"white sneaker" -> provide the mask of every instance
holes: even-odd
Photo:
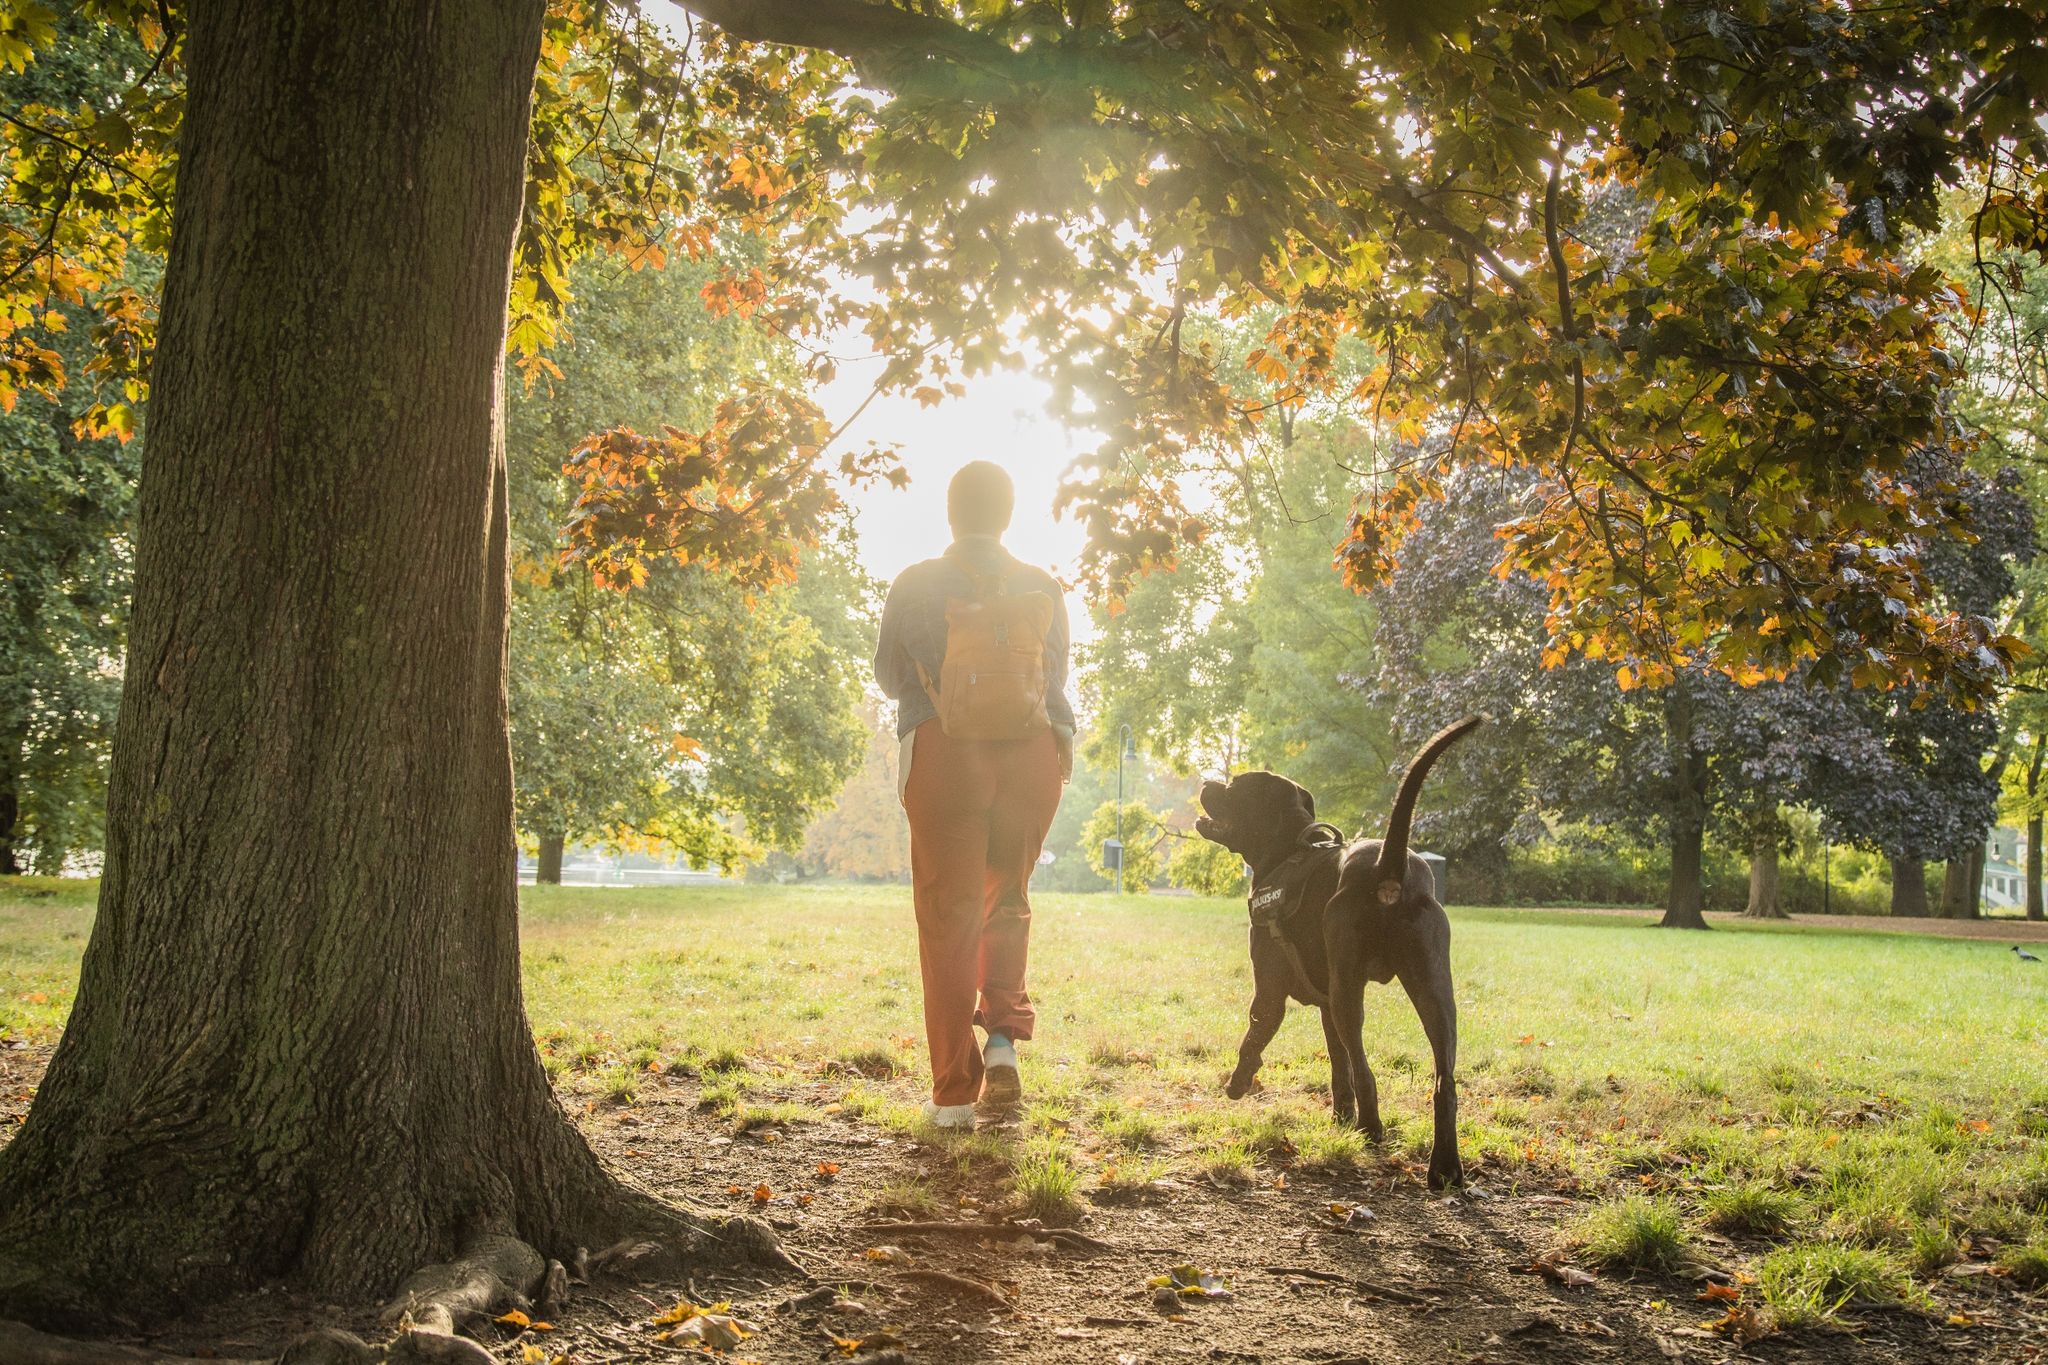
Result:
[[[994,1108],[1012,1108],[1021,1103],[1021,1081],[1016,1050],[1012,1042],[989,1042],[984,1048],[984,1087],[981,1099],[982,1104]]]
[[[962,1104],[941,1106],[932,1101],[928,1100],[923,1103],[922,1110],[925,1120],[933,1126],[944,1129],[971,1129],[975,1126],[977,1117],[975,1104]]]

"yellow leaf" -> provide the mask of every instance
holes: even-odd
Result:
[[[532,1326],[532,1322],[528,1315],[520,1310],[515,1309],[495,1318],[497,1323],[516,1327],[523,1330]]]

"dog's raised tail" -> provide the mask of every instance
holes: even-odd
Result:
[[[1430,738],[1411,761],[1402,779],[1391,813],[1376,867],[1376,879],[1382,901],[1397,899],[1405,873],[1409,839],[1415,807],[1425,779],[1437,760],[1457,741],[1489,720],[1485,713],[1474,713],[1443,728]]]

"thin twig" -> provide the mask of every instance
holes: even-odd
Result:
[[[1026,1227],[1008,1223],[986,1223],[939,1221],[913,1222],[885,1222],[862,1225],[858,1230],[865,1233],[911,1236],[926,1235],[1010,1240],[1020,1237],[1052,1242],[1078,1249],[1109,1253],[1120,1249],[1096,1239],[1062,1229]]]
[[[1008,1311],[1016,1312],[1016,1305],[1010,1297],[990,1284],[964,1276],[945,1271],[912,1269],[899,1272],[898,1279],[928,1284],[988,1300]]]
[[[1269,1266],[1263,1268],[1265,1273],[1276,1276],[1290,1276],[1343,1285],[1374,1296],[1414,1306],[1431,1306],[1431,1299],[1363,1278],[1299,1267]]]

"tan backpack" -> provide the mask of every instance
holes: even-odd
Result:
[[[973,740],[1014,740],[1048,729],[1045,645],[1056,607],[1051,598],[1039,590],[1010,595],[1004,592],[1002,575],[977,575],[969,572],[976,595],[970,599],[950,598],[946,608],[947,632],[945,653],[936,685],[925,665],[918,663],[919,678],[937,711],[943,731],[951,738]]]

